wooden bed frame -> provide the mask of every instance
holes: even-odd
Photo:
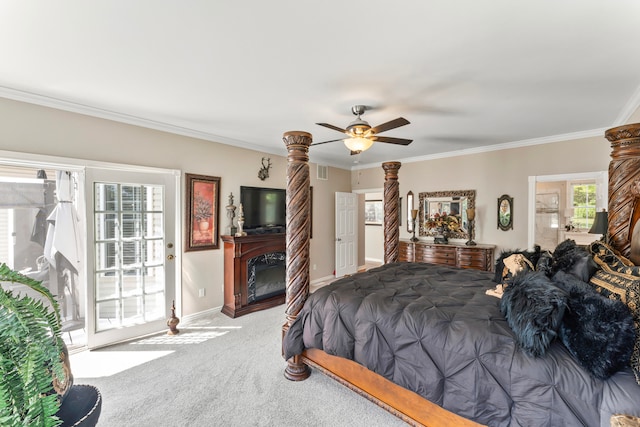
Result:
[[[299,381],[308,378],[311,366],[335,379],[411,425],[420,426],[479,426],[479,424],[454,414],[350,360],[330,355],[318,349],[307,349],[303,353],[288,360],[284,376],[290,380]],[[302,308],[309,293],[309,237],[310,230],[309,215],[310,211],[308,150],[313,138],[310,133],[298,131],[284,133],[283,139],[288,151],[287,178],[286,292],[285,305],[286,322],[283,326],[283,333],[289,328]],[[610,129],[604,134],[612,146],[611,161],[609,167],[609,240],[611,245],[625,256],[629,256],[632,245],[631,240],[633,228],[640,217],[640,192],[631,190],[640,187],[640,123]],[[392,263],[398,261],[399,245],[399,194],[398,171],[402,165],[398,162],[386,162],[381,165],[385,173],[384,194],[384,263]]]

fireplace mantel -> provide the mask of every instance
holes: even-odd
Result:
[[[285,300],[285,291],[284,286],[281,294],[275,295],[268,298],[253,302],[249,301],[248,283],[249,277],[248,264],[251,259],[267,254],[286,252],[286,235],[282,233],[272,233],[268,234],[256,234],[239,237],[227,235],[220,236],[224,243],[224,305],[222,309],[223,313],[233,318],[256,311],[283,304]]]

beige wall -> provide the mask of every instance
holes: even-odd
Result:
[[[226,205],[228,194],[232,191],[238,202],[240,184],[286,188],[286,151],[284,145],[280,156],[253,151],[116,122],[0,98],[0,150],[173,169],[191,173],[221,177],[221,205]],[[477,190],[477,223],[476,242],[497,244],[499,248],[523,248],[527,246],[528,218],[528,176],[602,171],[608,169],[610,146],[603,136],[571,141],[410,163],[405,161],[399,171],[400,193],[403,198],[409,190],[414,192],[417,206],[418,193],[426,191],[472,189]],[[363,191],[384,188],[384,172],[380,166],[354,171],[329,168],[329,181],[316,181],[316,165],[312,164],[310,172],[313,190],[313,237],[311,241],[311,281],[331,276],[334,269],[335,192]],[[223,302],[223,258],[222,249],[182,253],[182,316],[221,306]],[[514,197],[514,230],[505,232],[496,228],[497,199],[502,193]],[[268,179],[263,182],[256,176],[263,156],[271,157],[273,165]],[[364,224],[359,222],[359,266],[364,264]],[[403,223],[400,234],[402,238],[411,237]],[[227,224],[225,213],[221,212],[220,221],[222,229]],[[199,299],[197,289],[206,288],[206,296]],[[630,122],[640,121],[640,111],[636,111]],[[359,209],[364,209],[364,195],[359,196]],[[184,212],[184,199],[180,203]]]
[[[526,248],[528,244],[528,176],[604,171],[608,170],[610,146],[604,136],[554,143],[417,162],[404,162],[399,171],[400,194],[404,198],[410,189],[415,194],[417,207],[419,192],[476,189],[476,242],[498,245],[497,255],[503,249]],[[352,171],[352,190],[384,187],[384,171],[380,166]],[[514,198],[514,230],[502,231],[497,228],[497,200],[504,193]],[[401,226],[400,237],[405,239],[412,236]]]
[[[239,201],[239,187],[243,185],[286,188],[286,150],[283,142],[281,156],[237,148],[231,146],[172,134],[117,122],[0,98],[0,150],[133,165],[177,169],[184,173],[202,174],[221,177],[221,206],[227,206],[229,192],[234,194],[236,206]],[[350,192],[350,171],[329,167],[329,181],[316,181],[316,164],[310,166],[311,184],[314,188],[313,197],[313,236],[310,247],[311,261],[317,268],[309,272],[312,281],[332,274],[334,262],[334,192],[339,191]],[[223,251],[220,249],[182,253],[182,309],[180,315],[192,314],[223,305]],[[262,182],[257,175],[263,156],[271,157],[273,165],[268,179]],[[227,225],[226,214],[223,210],[220,214],[221,230]],[[206,297],[198,297],[198,288],[206,288]],[[180,205],[184,213],[184,194]]]

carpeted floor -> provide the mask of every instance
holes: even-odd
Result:
[[[78,353],[71,356],[71,364],[76,384],[91,384],[97,386],[104,398],[99,426],[137,426],[294,426],[406,426],[403,422],[352,391],[314,370],[310,378],[301,382],[290,382],[283,377],[285,363],[281,356],[281,326],[284,322],[284,305],[232,319],[220,313],[178,327],[182,333],[172,337],[163,334],[95,351]]]

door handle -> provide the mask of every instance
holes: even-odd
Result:
[[[336,242],[337,240],[338,242],[342,240],[341,238],[336,238]]]
[[[167,257],[168,260],[172,260],[176,257],[172,254],[169,254]]]

